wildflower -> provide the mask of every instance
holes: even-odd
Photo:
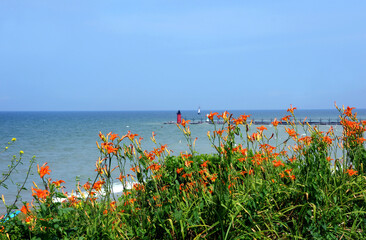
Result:
[[[290,175],[292,176],[289,176],[291,180],[295,180],[296,179],[295,175]]]
[[[190,177],[192,177],[192,173],[186,173],[182,175],[183,178]]]
[[[20,153],[20,155],[24,154],[24,151],[21,150]]]
[[[292,115],[288,115],[284,117],[280,120],[284,121],[288,122],[288,121],[291,116]]]
[[[330,137],[326,136],[323,137],[324,142],[325,142],[329,145],[333,144],[332,143],[332,139]]]
[[[226,122],[228,122],[229,118],[233,115],[229,114],[230,113],[226,111],[225,110],[222,114],[217,116],[219,118],[224,118],[222,119]]]
[[[52,183],[56,185],[58,187],[62,184],[60,183],[65,183],[65,181],[61,180],[57,180],[59,181],[53,181]]]
[[[356,108],[354,107],[350,108],[348,105],[347,108],[344,112],[345,115],[349,117],[353,116],[352,115],[352,110]]]
[[[177,174],[180,174],[183,170],[183,168],[179,168],[176,170]]]
[[[16,138],[12,138],[11,142],[12,140],[12,142],[16,141]]]
[[[155,163],[151,165],[146,169],[151,169],[153,171],[158,171],[161,167],[162,166],[156,163]]]
[[[359,171],[354,171],[353,169],[349,169],[345,172],[349,174],[349,176],[358,175],[357,172]]]
[[[245,123],[247,121],[247,117],[248,118],[252,115],[240,115],[240,116],[243,120]]]
[[[288,159],[292,164],[294,160],[295,161],[297,159],[296,156],[292,156],[294,157]]]
[[[357,138],[356,141],[358,144],[363,144],[364,141],[366,141],[366,139],[362,137],[363,138]]]
[[[120,142],[121,141],[125,138],[127,138],[125,137],[129,138],[130,141],[133,141],[135,139],[133,138],[139,135],[137,134],[131,134],[131,133],[129,130],[128,133],[120,138]]]
[[[292,169],[287,169],[283,172],[286,172],[289,176],[292,171]]]
[[[267,128],[263,126],[259,127],[257,127],[258,131],[259,129],[261,133],[265,130],[267,130]]]
[[[279,120],[278,122],[276,117],[272,123],[273,126],[276,127],[277,127],[279,123],[281,123]]]
[[[134,167],[130,168],[131,171],[136,172],[136,170],[139,174],[140,171],[139,166]]]
[[[186,167],[190,167],[191,163],[193,163],[193,161],[185,161],[185,165]]]
[[[243,156],[247,156],[247,149],[245,148],[246,149],[241,149],[240,151]]]
[[[95,191],[100,191],[102,186],[105,182],[101,180],[98,181],[93,184],[93,189],[97,190]]]
[[[208,160],[204,162],[199,166],[203,167],[207,167],[207,163],[210,162]]]
[[[190,120],[185,121],[183,118],[181,124],[183,127],[186,127],[186,124],[189,124]]]
[[[48,162],[44,163],[41,167],[40,169],[38,163],[37,166],[38,172],[41,178],[43,178],[46,174],[50,175],[51,169],[50,171],[49,166],[45,166],[47,163]]]
[[[118,134],[114,134],[111,132],[107,134],[110,136],[110,140],[113,141],[114,141],[114,138],[115,140],[118,136],[119,138]]]
[[[285,128],[287,133],[290,135],[288,136],[295,137],[298,135],[294,129]]]
[[[38,189],[32,187],[32,196],[36,196],[40,199],[44,199],[49,195],[49,191],[48,190],[44,190]]]
[[[21,209],[19,210],[24,214],[28,214],[26,213],[30,212],[29,208],[30,210],[29,203],[26,203],[26,205],[23,205]]]
[[[240,116],[239,118],[235,119],[234,117],[233,120],[234,124],[237,125],[243,124],[244,121],[243,120]]]
[[[275,167],[284,166],[284,164],[280,161],[282,160],[275,161],[277,160],[273,160],[272,162]]]
[[[182,159],[187,159],[193,155],[189,154],[183,154],[181,151],[181,155]]]
[[[248,139],[253,142],[253,141],[257,140],[255,141],[260,141],[261,137],[261,134],[257,132],[255,132],[255,134],[254,132],[250,138],[248,134]]]
[[[211,111],[210,114],[209,113],[207,117],[212,121],[213,121],[213,117],[218,115],[218,113],[216,112],[212,113]]]
[[[114,148],[112,143],[103,143],[101,144],[102,148],[103,148],[107,150],[108,154],[112,153],[116,154],[119,148],[117,147],[118,148]]]
[[[289,113],[293,114],[294,110],[298,109],[295,107],[294,109],[292,106],[292,104],[291,104],[289,109],[287,109],[287,112],[291,112]]]
[[[209,179],[213,182],[215,182],[215,181],[217,178],[217,174],[215,174]]]
[[[225,130],[216,130],[218,131],[213,131],[215,135],[216,134],[220,136],[222,136],[222,135],[224,131]]]
[[[91,188],[91,184],[88,182],[86,182],[83,186],[83,187],[85,190],[89,190]]]
[[[329,156],[325,159],[329,162],[333,160],[333,158],[332,160]]]
[[[309,146],[312,140],[312,138],[308,136],[303,136],[305,137],[301,137],[299,140],[299,141],[304,143],[305,145]]]

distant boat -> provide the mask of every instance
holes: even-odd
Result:
[[[198,109],[198,115],[200,115],[200,106]]]

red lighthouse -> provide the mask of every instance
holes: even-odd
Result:
[[[177,115],[177,124],[180,124],[181,122],[181,114],[180,110],[178,110]]]

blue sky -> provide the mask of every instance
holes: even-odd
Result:
[[[318,1],[238,1],[189,0],[181,1],[166,0],[126,1],[122,0],[114,1],[10,1],[0,0],[0,111],[38,110],[155,110],[200,109],[287,109],[291,103],[299,109],[317,109],[334,108],[334,102],[359,108],[366,108],[366,1]]]

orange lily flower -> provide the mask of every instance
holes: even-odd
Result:
[[[278,122],[276,117],[272,123],[273,126],[276,127],[277,127],[279,123],[281,123],[279,120]]]
[[[283,166],[285,165],[281,162],[281,160],[276,161],[276,160],[271,161],[274,163],[272,164],[276,167]]]
[[[125,175],[124,177],[121,173],[120,176],[117,178],[116,179],[120,180],[122,182],[125,177]]]
[[[245,115],[240,115],[240,116],[243,120],[245,123],[247,120],[251,115],[247,115],[243,114]]]
[[[243,124],[244,120],[243,122],[243,119],[240,117],[236,119],[234,118],[233,117],[233,121],[235,125]]]
[[[137,134],[131,134],[131,133],[129,130],[128,133],[126,135],[122,136],[120,140],[122,141],[123,139],[127,137],[127,139],[128,137],[130,141],[133,141],[135,139],[133,138],[139,135]]]
[[[286,121],[286,122],[293,116],[290,115],[288,115],[286,116],[281,119],[282,121]]]
[[[179,168],[176,170],[177,174],[179,174],[185,169],[181,168]]]
[[[345,172],[349,174],[349,176],[358,175],[357,172],[359,171],[354,171],[353,169],[349,169]]]
[[[329,145],[333,144],[332,143],[332,139],[330,137],[326,136],[323,137],[324,142],[325,142]]]
[[[287,112],[291,112],[292,115],[294,111],[294,110],[298,108],[295,107],[294,109],[292,106],[292,104],[291,104],[289,109],[287,109]]]
[[[192,162],[193,164],[193,161],[185,161],[185,165],[186,167],[190,167],[191,165]]]
[[[209,163],[208,159],[207,161],[203,162],[201,165],[201,167],[207,167],[207,163]]]
[[[50,171],[49,166],[44,166],[47,165],[47,162],[45,163],[41,166],[41,169],[37,163],[37,166],[38,172],[41,178],[43,178],[46,174],[50,175],[51,169]]]
[[[259,130],[261,131],[259,132],[264,132],[262,131],[267,130],[267,128],[263,126],[259,127],[256,128]]]
[[[287,133],[290,135],[288,136],[295,137],[298,135],[294,129],[285,128]]]
[[[95,191],[100,191],[102,186],[105,182],[101,180],[100,180],[96,182],[95,182],[93,186],[93,189],[97,190]]]
[[[352,110],[356,108],[354,107],[350,108],[348,105],[347,108],[344,112],[345,115],[349,117],[353,116],[352,115]]]
[[[111,132],[107,134],[110,136],[110,140],[112,141],[118,137],[119,137],[118,134],[114,134]]]
[[[60,183],[65,183],[65,181],[61,180],[57,180],[59,181],[53,181],[52,183],[56,185],[58,187],[62,184]]]
[[[26,213],[30,212],[29,202],[28,204],[27,202],[25,206],[24,204],[20,210],[23,214],[28,214]]]
[[[212,121],[213,121],[213,117],[218,115],[218,113],[216,112],[212,113],[211,111],[209,115],[208,113],[208,118]]]
[[[49,191],[48,190],[44,190],[38,189],[32,187],[32,196],[36,196],[40,199],[44,199],[49,195]]]
[[[186,125],[187,124],[189,124],[190,120],[187,120],[187,121],[183,119],[182,120],[181,124],[184,128]]]
[[[153,171],[158,171],[161,167],[162,166],[156,163],[153,164],[148,167],[147,168],[147,169],[151,169]]]
[[[91,184],[88,182],[86,182],[83,186],[83,187],[85,190],[89,190],[91,188]]]

